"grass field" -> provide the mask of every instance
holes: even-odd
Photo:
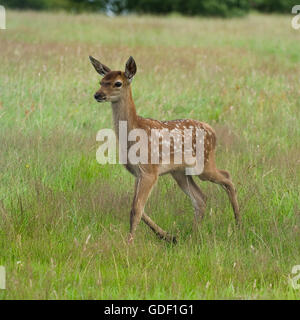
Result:
[[[7,16],[7,30],[0,30],[0,167],[0,265],[6,266],[7,290],[0,290],[0,299],[300,299],[300,290],[293,289],[290,283],[292,266],[300,264],[300,53],[300,32],[290,28],[291,16],[277,16],[251,15],[245,18],[228,20],[203,18],[163,17],[127,17],[109,18],[99,15],[72,15],[8,11]],[[202,187],[208,197],[207,209],[201,230],[197,233],[192,231],[193,210],[189,200],[168,176],[161,178],[146,206],[146,211],[161,227],[178,236],[178,244],[174,246],[161,241],[142,223],[138,228],[135,243],[128,248],[129,213],[133,195],[134,179],[121,165],[99,165],[96,161],[96,134],[99,129],[113,127],[110,104],[97,104],[93,97],[100,79],[88,61],[89,54],[94,56],[113,69],[121,70],[130,55],[136,59],[138,72],[131,86],[139,115],[160,119],[193,118],[210,123],[218,133],[217,166],[229,170],[237,187],[243,222],[241,230],[235,228],[233,214],[225,192],[215,184],[201,182]]]

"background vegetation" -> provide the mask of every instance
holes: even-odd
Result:
[[[165,14],[175,12],[187,15],[222,16],[223,17],[240,16],[248,13],[250,9],[255,9],[259,11],[267,12],[290,13],[292,7],[296,4],[294,0],[208,0],[120,0],[34,0],[2,0],[1,3],[7,7],[21,9],[53,10],[62,9],[75,12],[90,11],[108,11],[118,14],[131,12],[138,13]]]
[[[203,299],[222,298],[245,299],[300,299],[300,291],[292,288],[290,281],[292,266],[300,264],[300,205],[299,201],[300,161],[300,67],[300,31],[290,28],[291,15],[250,15],[242,19],[130,16],[111,18],[96,14],[69,15],[64,13],[21,12],[7,11],[7,30],[0,30],[0,257],[0,264],[7,269],[7,289],[0,291],[0,299],[180,299]],[[113,127],[110,104],[97,104],[93,97],[100,80],[87,58],[91,54],[113,69],[123,69],[128,56],[133,55],[139,69],[132,85],[138,114],[159,119],[193,118],[208,122],[215,127],[218,137],[217,165],[230,171],[237,187],[243,222],[241,230],[235,230],[233,214],[224,190],[210,183],[200,183],[209,199],[202,229],[197,233],[192,231],[193,210],[189,200],[168,176],[162,177],[151,196],[146,211],[158,224],[178,237],[178,246],[172,246],[158,240],[144,224],[139,225],[135,243],[129,248],[126,242],[129,225],[129,212],[133,194],[134,180],[122,166],[101,166],[96,161],[96,134],[99,129]]]

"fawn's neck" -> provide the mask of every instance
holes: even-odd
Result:
[[[137,115],[134,102],[132,98],[131,88],[127,87],[124,91],[120,98],[121,99],[116,102],[112,102],[113,118],[115,131],[118,137],[119,135],[119,121],[127,121],[127,128],[128,132],[133,129],[137,127]]]

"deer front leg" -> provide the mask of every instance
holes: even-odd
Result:
[[[171,235],[158,226],[152,219],[143,212],[142,220],[146,223],[155,234],[161,239],[163,239],[167,241],[167,242],[171,242],[175,244],[177,243],[176,237]]]
[[[150,193],[158,178],[156,174],[142,174],[137,177],[135,188],[135,193],[132,208],[130,214],[130,231],[128,241],[130,243],[133,241],[135,232],[138,225],[142,217],[145,205]]]

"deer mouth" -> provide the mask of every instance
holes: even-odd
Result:
[[[105,102],[107,100],[106,97],[107,96],[95,96],[95,99],[96,101],[102,103],[100,102]]]
[[[105,102],[106,100],[106,98],[99,98],[95,100],[100,103],[102,102]]]
[[[106,95],[102,93],[98,92],[96,92],[94,96],[95,100],[98,102],[102,102],[106,101]]]

